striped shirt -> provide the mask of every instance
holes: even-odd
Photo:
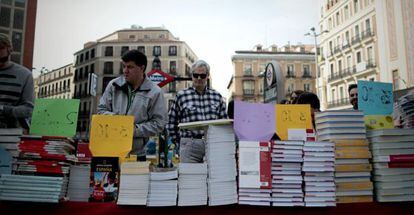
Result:
[[[0,104],[3,108],[3,111],[0,111],[0,128],[6,128],[21,127],[25,119],[31,118],[32,111],[34,106],[34,91],[33,78],[32,74],[29,70],[22,66],[11,62],[11,65],[7,67],[0,70]]]
[[[173,141],[177,143],[179,142],[180,138],[200,138],[204,134],[203,130],[187,130],[183,129],[179,130],[178,125],[179,123],[183,123],[199,121],[212,120],[227,118],[226,111],[226,106],[222,96],[216,91],[212,89],[206,88],[204,94],[200,94],[196,91],[194,87],[190,87],[186,89],[178,92],[169,112],[169,120],[167,127],[169,134]]]

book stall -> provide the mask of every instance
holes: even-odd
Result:
[[[334,110],[318,112],[312,118],[310,105],[254,104],[235,100],[234,120],[226,119],[179,124],[180,129],[204,129],[205,154],[203,163],[181,163],[177,160],[170,160],[168,166],[161,165],[164,161],[159,160],[138,161],[136,156],[130,154],[134,129],[133,116],[92,115],[89,143],[74,140],[79,104],[79,100],[49,99],[36,99],[30,134],[23,134],[22,129],[0,129],[0,210],[6,214],[42,214],[47,213],[78,214],[128,213],[235,214],[269,213],[286,214],[348,214],[354,212],[366,214],[406,214],[414,210],[414,131],[412,118],[414,107],[414,95],[406,95],[393,104],[391,84],[359,81],[358,85],[359,95],[359,110]],[[399,113],[402,128],[394,128],[395,111]]]

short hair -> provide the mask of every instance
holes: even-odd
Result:
[[[350,86],[349,84],[348,91],[348,95],[352,89],[357,88],[357,84],[351,84]]]
[[[198,60],[192,65],[191,70],[192,74],[195,70],[196,69],[202,67],[204,67],[206,71],[206,74],[209,75],[210,71],[210,67],[208,63],[203,60]]]
[[[3,33],[0,33],[0,44],[10,48],[12,48],[12,44],[10,39],[8,35]]]
[[[144,73],[147,67],[147,59],[146,55],[141,52],[137,50],[131,50],[129,51],[128,51],[122,55],[122,61],[124,62],[128,62],[132,61],[138,66],[144,66]]]
[[[298,99],[296,104],[310,104],[311,107],[318,110],[320,109],[320,101],[317,95],[313,93],[309,92],[304,92],[306,93],[301,94]]]
[[[298,99],[300,96],[301,95],[306,92],[302,90],[296,90],[294,91],[290,94],[291,104],[296,104]],[[294,98],[291,96],[294,94],[298,95]]]
[[[286,99],[282,99],[280,102],[280,104],[288,104],[290,102]]]

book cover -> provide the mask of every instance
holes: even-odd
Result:
[[[118,193],[119,177],[119,157],[93,157],[91,163],[90,185],[89,190],[90,188],[90,193],[89,202],[111,202],[116,201]]]

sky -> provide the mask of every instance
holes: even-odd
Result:
[[[280,47],[289,43],[313,44],[313,38],[304,35],[313,26],[317,27],[319,19],[319,0],[57,0],[38,0],[33,66],[35,78],[42,67],[52,70],[66,65],[74,61],[74,53],[82,49],[84,44],[89,41],[95,41],[100,38],[121,29],[129,28],[133,25],[145,27],[165,27],[176,37],[188,44],[200,59],[204,60],[210,63],[213,88],[219,91],[225,98],[229,96],[227,86],[234,71],[231,59],[236,50],[252,50],[255,45],[261,44],[265,47],[275,44]]]

